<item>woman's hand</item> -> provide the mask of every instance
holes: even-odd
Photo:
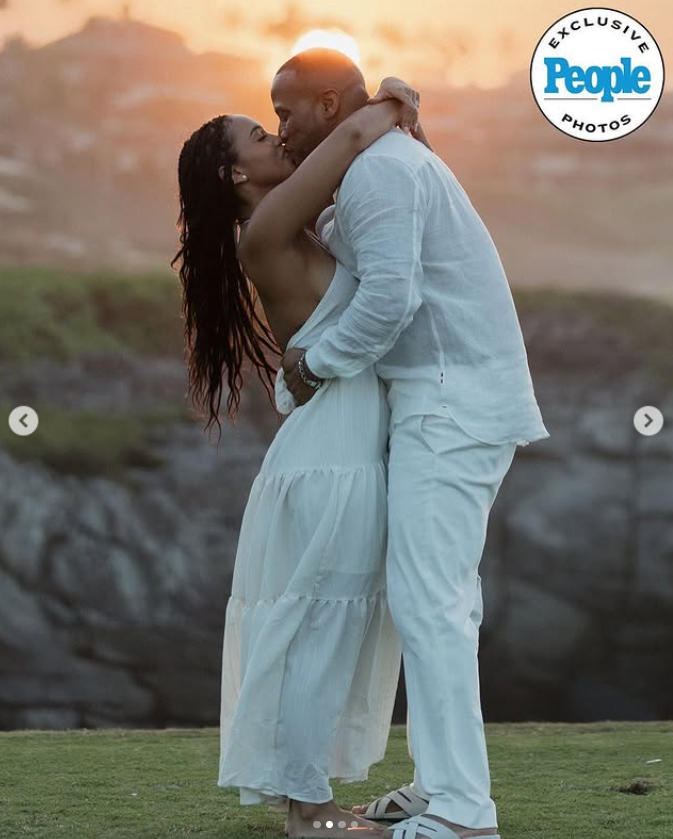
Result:
[[[411,130],[411,136],[415,139],[423,143],[430,151],[434,151],[422,127],[420,120],[416,123],[416,128]]]
[[[398,124],[400,128],[409,134],[416,130],[419,115],[420,93],[414,89],[401,79],[394,77],[386,77],[382,81],[375,96],[368,99],[367,104],[375,104],[388,99],[393,99],[399,101],[402,107]]]

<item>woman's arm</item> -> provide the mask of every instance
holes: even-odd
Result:
[[[403,130],[410,129],[408,133],[416,139],[423,143],[430,151],[434,151],[419,121],[420,93],[400,78],[394,77],[386,77],[381,82],[376,95],[368,100],[368,104],[373,104],[392,98],[400,100],[404,105],[399,124]]]
[[[263,250],[276,250],[291,244],[306,225],[331,202],[333,194],[356,156],[397,124],[402,106],[398,100],[390,99],[378,104],[365,106],[348,117],[307,157],[290,177],[269,192],[254,210],[247,229],[245,251],[253,258]]]

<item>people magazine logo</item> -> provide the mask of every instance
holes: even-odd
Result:
[[[588,8],[575,11],[561,18],[544,33],[533,54],[530,70],[531,89],[538,106],[549,122],[567,135],[586,141],[603,142],[618,139],[634,132],[648,119],[657,107],[663,91],[665,75],[663,58],[654,37],[639,21],[627,14],[608,8]]]

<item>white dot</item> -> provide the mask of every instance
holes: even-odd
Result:
[[[321,826],[321,822],[319,821],[314,821],[313,823],[313,827],[316,828],[320,828]]]
[[[346,826],[346,822],[344,821],[339,821],[338,823],[338,827],[341,828],[345,828]]]
[[[359,823],[355,820],[351,822],[351,827],[355,828],[359,826]]]
[[[326,827],[329,828],[333,827],[333,823],[331,820],[326,822]]]

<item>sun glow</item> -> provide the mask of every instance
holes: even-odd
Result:
[[[360,50],[355,39],[341,30],[335,29],[328,30],[322,29],[316,29],[310,31],[299,38],[292,48],[291,55],[295,55],[305,50],[319,47],[336,50],[344,54],[357,64],[360,62]]]

